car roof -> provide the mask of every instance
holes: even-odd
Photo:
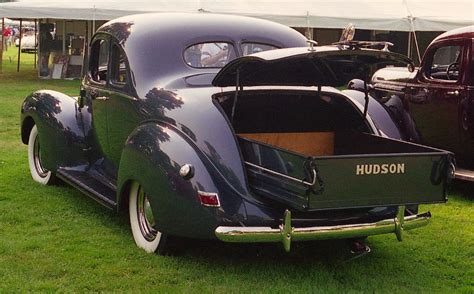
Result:
[[[433,43],[442,40],[460,38],[474,38],[474,25],[470,26],[468,26],[452,30],[444,33],[440,35],[433,40]]]
[[[160,84],[165,84],[171,80],[191,74],[197,74],[201,72],[216,72],[220,69],[199,69],[191,68],[184,62],[183,53],[186,48],[197,43],[208,42],[229,42],[235,45],[235,49],[240,56],[240,43],[246,41],[273,45],[281,48],[306,46],[306,38],[296,30],[280,24],[265,20],[241,16],[206,13],[150,13],[122,17],[108,22],[99,28],[97,34],[108,34],[120,44],[125,52],[137,84],[144,83],[153,83],[160,79]]]
[[[265,20],[242,16],[205,13],[149,13],[126,16],[109,21],[99,28],[98,31],[107,32],[117,38],[120,42],[124,42],[132,34],[136,37],[149,38],[170,37],[170,31],[176,38],[183,39],[192,39],[193,36],[207,34],[216,35],[247,36],[251,31],[256,35],[279,35],[279,39],[288,39],[287,41],[298,39],[299,42],[305,38],[299,34],[295,34],[296,31],[284,25]]]

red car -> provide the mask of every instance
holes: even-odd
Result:
[[[425,144],[453,151],[456,156],[457,164],[462,168],[456,170],[456,177],[468,180],[474,180],[474,168],[474,48],[474,25],[447,32],[439,36],[430,44],[425,53],[420,67],[415,69],[411,68],[390,67],[379,70],[372,76],[372,85],[375,95],[380,99],[388,101],[393,98],[402,100],[402,116],[408,113],[413,117],[416,127],[420,134],[420,141]]]

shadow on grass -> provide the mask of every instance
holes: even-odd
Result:
[[[303,242],[295,242],[291,244],[292,247],[290,252],[285,252],[281,243],[226,243],[215,240],[199,240],[183,238],[173,240],[171,245],[175,247],[172,256],[179,258],[185,257],[188,258],[192,257],[198,259],[215,260],[219,260],[225,263],[234,263],[254,261],[257,260],[265,262],[288,262],[300,264],[307,264],[315,261],[329,264],[338,263],[344,263],[354,256],[350,254],[348,243],[346,240],[311,241]]]
[[[451,185],[449,189],[448,194],[452,194],[455,193],[460,196],[461,199],[473,201],[474,199],[474,182],[465,181],[459,180],[455,180]]]
[[[227,243],[216,240],[206,240],[174,237],[169,239],[169,244],[172,249],[167,255],[179,259],[195,259],[196,261],[215,260],[226,263],[230,263],[251,262],[257,259],[261,262],[272,262],[276,260],[279,262],[286,262],[306,264],[312,260],[329,264],[344,263],[355,256],[350,253],[349,241],[343,240],[311,241],[307,242],[293,242],[289,253],[285,252],[281,243]],[[71,205],[76,205],[80,209],[79,213],[84,213],[92,215],[96,215],[101,224],[123,234],[131,234],[129,227],[128,215],[126,211],[117,213],[112,210],[108,210],[92,199],[64,183],[58,184],[69,190]],[[129,246],[135,246],[132,239]],[[88,199],[88,203],[84,203],[84,198]],[[309,254],[312,258],[308,259]],[[87,212],[83,211],[87,208]]]

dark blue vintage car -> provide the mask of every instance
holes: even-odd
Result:
[[[137,245],[149,252],[166,252],[169,237],[179,236],[221,240],[227,242],[282,242],[288,251],[291,241],[363,237],[394,232],[401,241],[403,231],[426,225],[430,218],[430,213],[418,214],[417,204],[446,202],[446,186],[454,171],[451,153],[402,141],[411,135],[397,125],[389,109],[365,93],[352,90],[337,90],[354,77],[366,79],[371,71],[389,65],[405,65],[411,61],[398,54],[348,45],[315,47],[296,31],[272,22],[243,17],[206,14],[148,14],[124,17],[108,22],[97,31],[90,44],[86,71],[78,98],[47,90],[39,91],[27,96],[21,108],[21,140],[28,145],[29,165],[33,179],[42,184],[50,184],[58,177],[111,209],[129,211],[132,234]]]

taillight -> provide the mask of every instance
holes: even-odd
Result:
[[[216,193],[212,193],[208,192],[198,191],[198,195],[201,203],[203,206],[214,207],[220,207],[220,203],[218,194]]]

